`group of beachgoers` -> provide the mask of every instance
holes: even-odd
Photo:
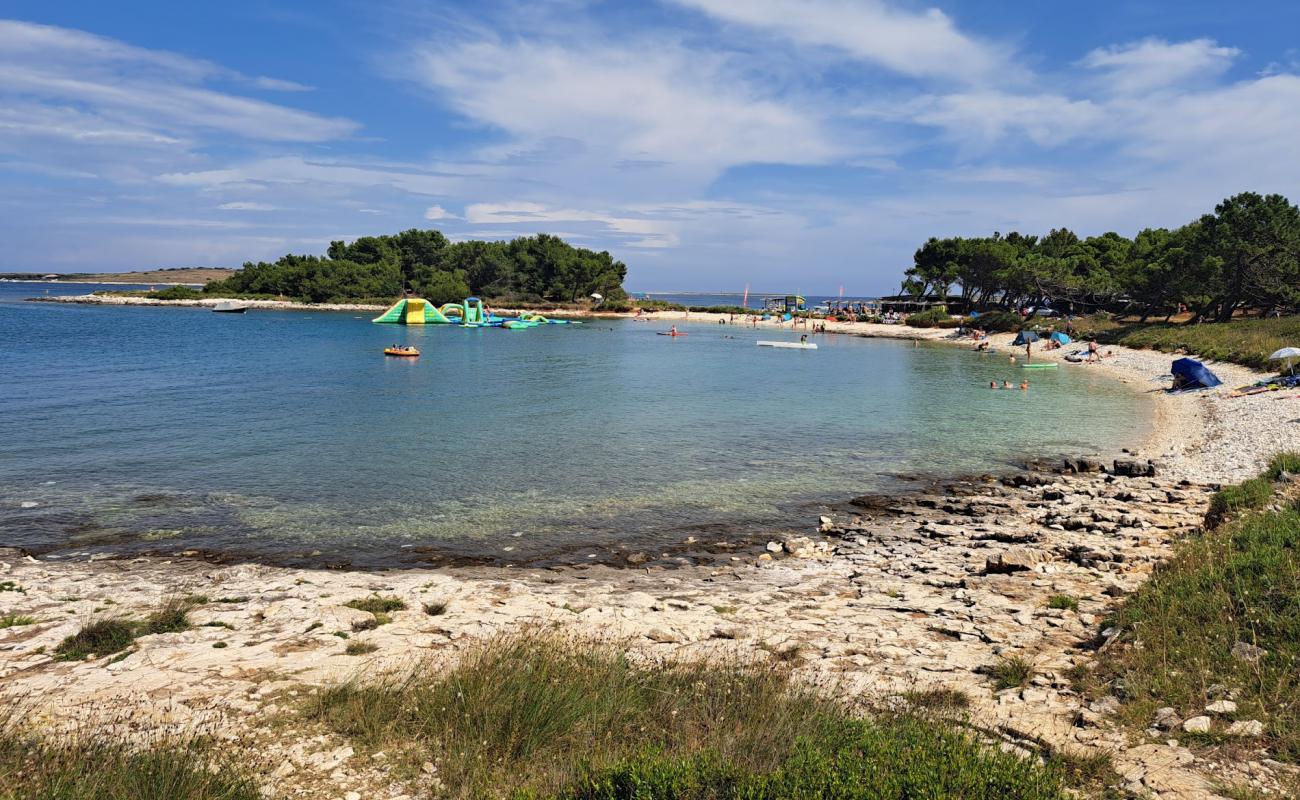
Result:
[[[1013,385],[1011,381],[1004,380],[1000,387],[997,381],[990,381],[989,388],[993,390],[1002,389],[1013,389],[1018,387]],[[1028,390],[1029,386],[1029,382],[1026,380],[1022,380],[1018,386],[1019,390]]]

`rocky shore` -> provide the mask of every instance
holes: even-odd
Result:
[[[966,696],[970,723],[1013,748],[1111,755],[1127,792],[1161,798],[1217,798],[1215,786],[1232,784],[1276,791],[1295,771],[1256,754],[1225,764],[1202,759],[1178,741],[1178,726],[1154,725],[1143,739],[1111,723],[1115,707],[1079,697],[1070,678],[1109,637],[1104,621],[1116,604],[1143,583],[1179,539],[1196,534],[1216,485],[1253,475],[1275,450],[1300,449],[1300,407],[1286,392],[1234,399],[1224,390],[1170,397],[1159,392],[1171,356],[1117,348],[1098,365],[1061,367],[1104,371],[1153,397],[1156,424],[1150,437],[1116,459],[1033,466],[1011,474],[931,482],[908,494],[851,498],[800,531],[773,531],[766,545],[704,552],[629,552],[621,563],[530,568],[472,567],[367,572],[217,565],[192,557],[56,562],[0,550],[0,611],[34,617],[35,623],[0,629],[0,696],[52,730],[120,729],[127,732],[210,731],[266,760],[265,789],[276,796],[398,798],[410,789],[379,760],[360,756],[339,738],[294,724],[301,698],[336,680],[406,665],[416,658],[454,659],[468,643],[525,626],[554,626],[581,636],[623,640],[648,657],[732,655],[789,662],[806,680],[875,706],[907,705],[933,688]],[[141,636],[123,657],[64,662],[51,657],[59,643],[89,620],[125,616],[140,619],[177,596],[193,598],[190,630]],[[842,333],[933,339],[969,347],[946,331],[860,325],[832,327]],[[395,596],[407,606],[383,619],[345,604],[372,595]],[[1031,666],[1024,684],[999,687],[998,666],[1013,657]],[[1229,365],[1212,365],[1229,387],[1255,380],[1253,372]],[[1009,335],[998,335],[989,358],[1009,358]],[[1062,350],[1034,354],[1035,359],[1061,359]]]

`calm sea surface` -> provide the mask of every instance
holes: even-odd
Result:
[[[0,543],[57,556],[194,549],[289,562],[398,565],[446,554],[507,559],[551,558],[617,542],[644,547],[773,526],[811,524],[818,504],[900,485],[900,474],[987,471],[1027,456],[1098,452],[1136,439],[1149,425],[1146,401],[1092,368],[1021,371],[1000,358],[949,347],[820,335],[816,353],[755,347],[756,339],[796,338],[790,334],[714,325],[682,326],[689,338],[656,337],[661,324],[624,321],[550,326],[524,331],[374,325],[367,314],[267,312],[227,315],[197,309],[101,307],[20,302],[41,293],[82,293],[87,287],[0,283]],[[385,358],[380,350],[393,342],[419,345],[425,354],[417,360]],[[989,391],[988,381],[1031,378],[1031,391]]]

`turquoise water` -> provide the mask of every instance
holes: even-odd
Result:
[[[756,339],[794,338],[791,334],[715,325],[682,326],[689,338],[656,337],[657,323],[603,321],[522,331],[373,325],[368,314],[253,311],[239,316],[196,309],[103,307],[19,302],[47,287],[0,282],[0,544],[58,556],[189,549],[291,562],[391,565],[455,557],[515,560],[584,557],[595,547],[611,544],[650,547],[788,525],[807,527],[822,503],[902,485],[898,475],[988,471],[1030,456],[1106,451],[1142,435],[1148,424],[1146,401],[1094,370],[1078,368],[1024,372],[997,357],[946,346],[820,335],[816,353],[755,347]],[[380,350],[393,342],[418,345],[425,354],[417,360],[385,358]],[[989,391],[988,382],[1028,375],[1031,391]]]

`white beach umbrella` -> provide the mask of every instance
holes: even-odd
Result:
[[[1286,347],[1276,351],[1269,356],[1269,361],[1278,360],[1285,360],[1287,365],[1288,370],[1293,372],[1292,365],[1292,360],[1300,358],[1300,348],[1292,347]]]

